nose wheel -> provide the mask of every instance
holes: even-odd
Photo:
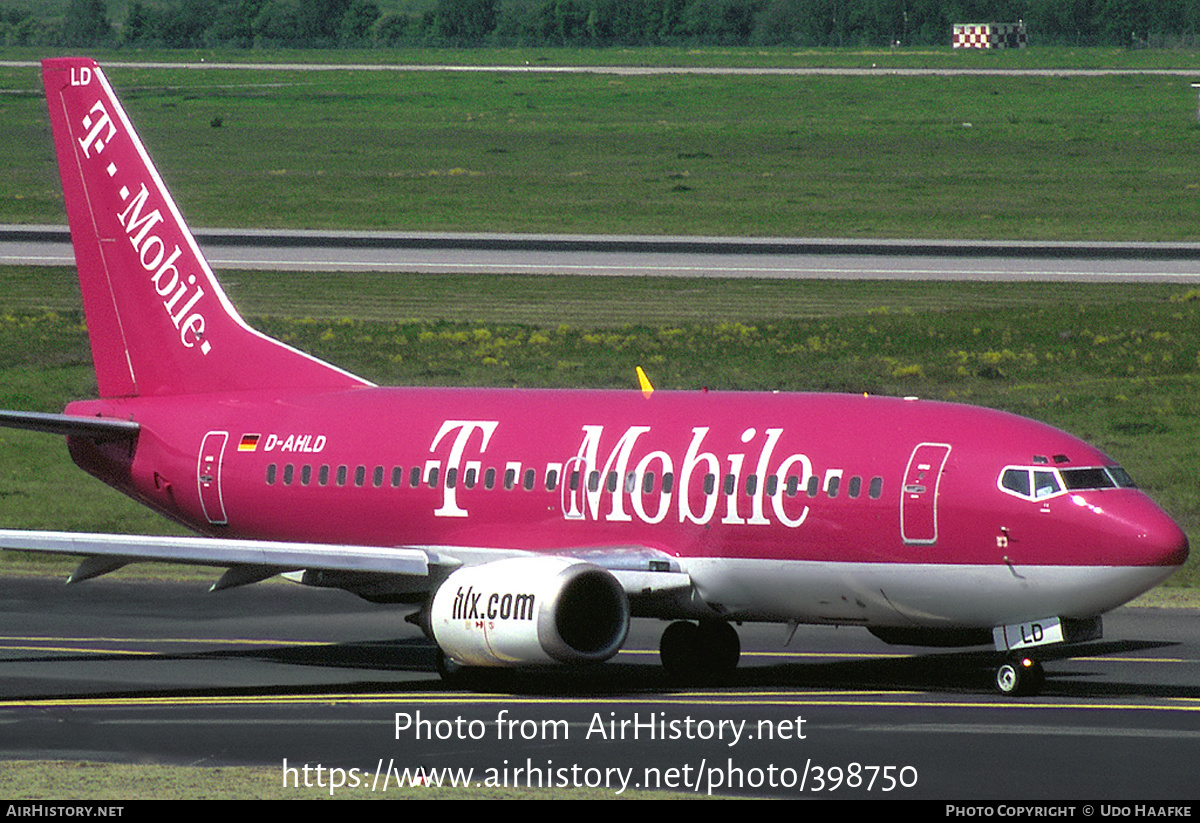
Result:
[[[1040,662],[1024,656],[1016,656],[1007,660],[998,667],[995,674],[995,685],[998,692],[1006,696],[1029,696],[1039,694],[1044,684],[1044,670]]]

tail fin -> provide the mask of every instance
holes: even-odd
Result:
[[[256,332],[245,324],[218,284],[102,71],[90,58],[46,59],[41,65],[100,395],[104,397],[171,395],[247,389],[333,389],[370,385],[365,381]]]

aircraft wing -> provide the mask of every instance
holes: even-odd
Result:
[[[346,545],[178,536],[154,536],[0,529],[0,549],[83,556],[83,560],[66,582],[73,583],[103,575],[130,563],[151,561],[224,567],[228,569],[212,587],[213,591],[257,582],[278,574],[297,571],[331,573],[346,581],[349,576],[389,576],[427,579],[433,570],[438,578],[464,563],[447,548],[448,555],[426,548]],[[553,554],[594,564],[611,572],[634,602],[648,602],[682,593],[691,587],[690,577],[681,570],[677,560],[661,551],[637,546],[580,549]]]
[[[228,571],[212,588],[216,590],[258,581],[283,572],[316,569],[324,571],[427,577],[431,566],[455,567],[459,562],[421,549],[320,544],[197,537],[144,536],[46,531],[0,530],[0,548],[57,554],[80,555],[86,557],[67,582],[77,582],[104,574],[131,562],[152,561],[229,567]]]

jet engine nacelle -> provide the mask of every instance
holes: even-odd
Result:
[[[611,573],[590,563],[558,557],[517,557],[459,569],[450,575],[436,591],[429,612],[430,629],[444,654],[461,664],[475,666],[509,666],[603,662],[617,653],[627,636],[630,614],[628,599],[621,585]]]

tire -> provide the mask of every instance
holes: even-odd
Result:
[[[664,631],[660,641],[660,659],[668,674],[674,677],[691,677],[699,670],[701,640],[701,633],[698,625],[685,621],[672,622]]]
[[[736,669],[740,656],[740,639],[735,628],[728,621],[705,621],[700,624],[700,640],[698,652],[698,666],[703,670],[718,674],[726,674]]]
[[[1044,684],[1044,669],[1040,663],[1027,657],[1021,657],[1006,661],[997,668],[995,676],[995,686],[998,692],[1005,696],[1027,696],[1039,694]]]

